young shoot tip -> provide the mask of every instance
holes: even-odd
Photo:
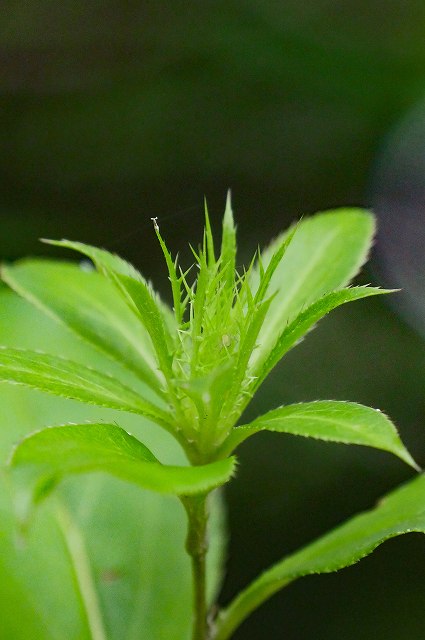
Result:
[[[226,198],[226,208],[232,209],[232,193],[231,188],[228,188]]]

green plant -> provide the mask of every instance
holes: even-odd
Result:
[[[367,445],[393,453],[415,469],[419,469],[401,441],[392,422],[380,411],[349,402],[321,401],[282,406],[256,418],[253,422],[237,426],[248,403],[276,364],[322,317],[341,304],[389,291],[366,286],[346,287],[366,259],[374,231],[373,217],[367,211],[348,209],[323,213],[299,223],[276,240],[263,254],[259,251],[246,269],[236,269],[236,236],[229,198],[224,216],[220,252],[216,251],[207,211],[203,243],[198,250],[192,249],[196,265],[183,272],[167,249],[155,219],[153,225],[167,264],[173,299],[173,312],[162,302],[136,269],[120,258],[105,251],[73,241],[47,242],[80,252],[94,263],[97,273],[48,262],[32,262],[3,267],[3,279],[21,295],[128,370],[122,380],[118,368],[112,376],[80,362],[40,352],[5,347],[0,350],[0,380],[30,387],[55,395],[148,418],[177,441],[190,464],[162,464],[145,444],[115,423],[100,421],[43,428],[21,440],[10,455],[9,466],[19,492],[21,515],[25,520],[32,505],[41,504],[65,476],[102,471],[147,490],[176,495],[187,513],[186,549],[191,559],[193,583],[192,640],[226,640],[254,609],[290,582],[306,574],[335,571],[360,559],[388,538],[408,531],[425,531],[425,481],[422,475],[383,500],[375,509],[357,517],[270,568],[212,618],[214,590],[218,580],[207,590],[208,521],[210,512],[220,508],[209,499],[214,490],[228,483],[235,473],[235,450],[246,438],[266,430],[349,444]],[[71,515],[61,502],[57,513],[75,563],[91,635],[96,640],[108,637],[90,575],[90,560],[84,555]]]

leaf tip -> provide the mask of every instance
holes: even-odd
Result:
[[[233,228],[234,226],[234,222],[232,205],[232,201],[231,190],[229,189],[227,193],[226,200],[224,216],[223,221],[223,226],[228,226]]]

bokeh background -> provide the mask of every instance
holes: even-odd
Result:
[[[419,463],[425,464],[425,272],[423,258],[425,246],[425,4],[420,0],[315,0],[179,1],[164,3],[106,0],[28,1],[3,0],[0,19],[0,256],[8,260],[27,255],[60,255],[38,243],[38,237],[66,237],[103,246],[132,260],[168,298],[166,276],[149,218],[156,215],[171,249],[190,261],[187,244],[199,241],[203,220],[203,199],[206,195],[214,227],[218,230],[227,188],[232,188],[242,261],[300,215],[343,205],[372,206],[378,218],[379,231],[370,266],[359,280],[404,288],[392,301],[373,299],[336,311],[278,367],[249,410],[251,416],[283,402],[328,398],[356,400],[389,412]],[[227,576],[221,598],[224,603],[262,568],[361,509],[371,507],[380,495],[412,475],[395,459],[375,451],[267,435],[243,446],[238,478],[228,491],[230,533]],[[390,541],[362,563],[335,575],[302,579],[261,608],[234,638],[250,640],[281,637],[290,640],[357,638],[379,640],[408,640],[425,636],[425,540],[417,534]]]

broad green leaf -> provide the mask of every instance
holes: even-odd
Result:
[[[112,377],[88,367],[65,359],[38,352],[0,347],[0,381],[25,385],[49,393],[71,399],[96,405],[140,414],[148,417],[168,430],[172,429],[167,412],[148,401],[131,389]]]
[[[196,467],[162,465],[146,446],[117,425],[91,423],[87,424],[50,427],[29,435],[14,449],[9,465],[13,468],[36,465],[40,470],[40,476],[56,480],[71,474],[103,471],[144,488],[162,493],[185,495],[208,492],[229,480],[234,471],[235,462],[233,458]]]
[[[351,565],[363,558],[388,539],[405,533],[416,532],[425,533],[425,474],[417,478],[391,493],[379,502],[376,508],[352,518],[346,523],[278,563],[265,572],[235,598],[233,602],[218,616],[216,640],[227,640],[247,616],[275,593],[296,579],[309,574],[330,573]]]
[[[287,325],[276,339],[271,351],[267,354],[263,352],[265,359],[255,358],[255,364],[250,372],[254,379],[252,385],[252,391],[256,390],[268,374],[291,348],[298,344],[305,334],[313,328],[317,322],[331,311],[341,305],[371,296],[389,293],[393,291],[371,287],[362,286],[343,289],[326,294],[313,303],[306,309],[300,312],[291,323]]]
[[[141,631],[149,640],[161,640],[174,637],[183,640],[190,639],[192,598],[190,563],[184,549],[187,523],[184,511],[175,497],[142,490],[136,486],[99,473],[76,477],[58,487],[57,493],[68,507],[86,549],[108,640],[139,640]],[[78,570],[58,525],[55,499],[42,504],[23,541],[17,544],[16,528],[7,483],[0,474],[0,637],[16,640],[60,640],[64,639],[93,640],[87,623],[86,608],[78,584]],[[79,423],[85,420],[99,420],[99,412],[108,423],[117,418],[116,412],[67,401],[14,385],[0,385],[0,454],[2,463],[14,444],[31,430],[66,420]],[[0,335],[16,348],[36,343],[40,348],[83,360],[91,359],[100,371],[110,363],[104,356],[91,351],[58,323],[53,322],[10,291],[5,289],[0,292]],[[144,440],[160,459],[170,464],[184,464],[184,456],[175,440],[167,433],[139,416],[120,414],[122,426]],[[211,503],[212,527],[210,532],[209,583],[210,600],[216,593],[222,573],[223,543],[224,539],[220,500]],[[175,581],[169,580],[169,575],[178,576],[178,598],[176,598]]]
[[[269,294],[276,294],[258,340],[258,347],[253,354],[253,365],[267,358],[274,346],[276,338],[287,324],[291,322],[301,310],[325,294],[345,286],[350,282],[367,258],[374,231],[374,221],[371,214],[361,209],[342,209],[318,214],[297,224],[296,231],[280,263],[274,271],[268,289]],[[291,230],[278,238],[262,255],[263,268],[266,267],[285,235],[290,234]],[[253,290],[260,285],[259,266],[252,276]]]
[[[117,256],[105,250],[81,243],[65,240],[59,241],[45,240],[48,244],[68,248],[79,252],[91,259],[99,270],[115,284],[131,308],[135,311],[145,327],[152,341],[161,369],[168,380],[172,378],[171,364],[172,360],[171,355],[173,339],[166,329],[172,320],[170,311],[160,302],[150,286],[146,282],[138,271],[129,263]]]
[[[116,288],[105,278],[94,271],[87,271],[74,264],[50,260],[24,260],[11,265],[3,265],[1,273],[3,278],[11,288],[49,316],[69,327],[74,333],[129,369],[159,394],[164,381],[157,368],[157,364],[149,335],[140,322],[117,293]]]
[[[250,436],[262,431],[269,431],[285,433],[340,443],[363,445],[381,449],[392,453],[418,471],[418,467],[404,446],[393,423],[380,411],[359,404],[339,401],[315,401],[284,406],[271,411],[258,418],[249,424],[233,428],[228,438],[223,445],[223,453],[229,453]]]

